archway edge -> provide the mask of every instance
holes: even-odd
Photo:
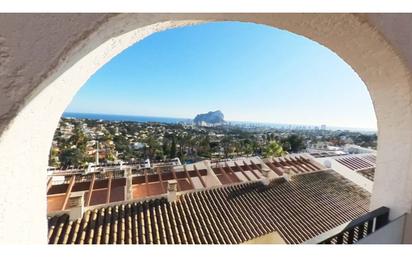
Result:
[[[286,30],[311,39],[327,47],[336,53],[352,67],[366,84],[371,95],[377,117],[379,132],[379,155],[372,202],[372,208],[384,205],[391,207],[393,218],[410,209],[412,203],[410,165],[412,117],[411,113],[411,77],[410,72],[398,52],[364,16],[349,14],[119,14],[115,15],[98,15],[93,18],[78,24],[77,29],[67,28],[67,39],[72,35],[75,40],[69,45],[64,42],[55,42],[51,47],[58,49],[42,61],[46,66],[45,72],[32,70],[31,84],[15,81],[14,87],[20,87],[22,94],[10,101],[9,111],[1,123],[3,129],[7,126],[0,136],[0,154],[7,162],[0,162],[1,177],[6,186],[0,188],[1,203],[0,212],[0,242],[45,242],[46,229],[45,222],[46,203],[45,198],[45,172],[48,152],[55,127],[63,111],[76,93],[92,74],[113,57],[134,43],[155,32],[174,27],[194,24],[207,21],[237,21],[258,23]],[[34,56],[28,55],[21,58],[20,68],[32,62],[29,58]],[[48,47],[47,41],[34,37],[33,41]],[[58,15],[41,25],[60,20]],[[30,27],[33,31],[44,32],[44,28]],[[15,224],[15,219],[21,219],[20,225]],[[386,176],[389,169],[394,176]],[[59,29],[65,31],[64,22]],[[24,74],[27,70],[21,69],[20,73]],[[22,213],[21,217],[16,217],[16,213]],[[30,210],[31,215],[23,215]],[[61,20],[68,18],[63,14]],[[0,77],[3,83],[5,77]],[[11,91],[15,88],[5,89]]]

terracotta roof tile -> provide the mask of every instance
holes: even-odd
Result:
[[[277,231],[286,243],[301,243],[343,223],[356,218],[368,211],[370,194],[352,183],[333,171],[321,171],[310,173],[304,173],[296,176],[289,182],[281,178],[272,180],[268,187],[259,182],[252,182],[244,184],[238,184],[182,194],[179,199],[173,202],[169,202],[164,198],[141,202],[137,202],[91,210],[85,213],[82,219],[72,222],[68,220],[68,215],[56,216],[49,218],[49,243],[104,244],[234,244],[241,243],[272,232]]]

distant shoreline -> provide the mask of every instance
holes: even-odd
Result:
[[[186,118],[161,117],[155,116],[130,115],[110,114],[84,113],[69,112],[64,112],[62,117],[67,118],[92,119],[98,120],[115,121],[120,121],[143,122],[153,122],[173,124],[184,123],[190,123],[194,119]],[[276,128],[294,127],[294,128],[303,126],[312,128],[316,126],[312,125],[307,125],[285,124],[273,123],[261,122],[239,121],[226,121],[229,123],[235,125],[245,125],[264,126],[268,126]],[[347,130],[357,132],[365,132],[376,133],[377,131],[372,129],[341,127],[327,126],[327,130]]]
[[[72,118],[91,119],[111,121],[123,121],[146,122],[152,122],[167,123],[176,124],[180,122],[188,122],[192,120],[190,119],[181,118],[165,117],[146,116],[134,115],[129,115],[107,114],[84,113],[82,113],[64,112],[62,116],[65,118]]]

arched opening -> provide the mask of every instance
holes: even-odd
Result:
[[[11,171],[5,175],[8,186],[2,192],[8,206],[2,222],[3,231],[17,231],[8,221],[12,219],[12,212],[18,208],[19,201],[9,202],[10,196],[22,185],[6,177],[18,170],[25,171],[17,176],[28,176],[30,181],[23,182],[26,187],[18,193],[33,193],[32,203],[24,207],[35,210],[33,216],[25,217],[22,228],[36,217],[35,223],[24,239],[8,235],[8,239],[1,235],[6,240],[33,240],[32,236],[46,230],[44,225],[45,202],[40,199],[44,196],[44,184],[45,176],[29,175],[29,170],[41,171],[46,169],[50,142],[53,131],[62,112],[76,92],[95,71],[120,52],[149,34],[172,27],[193,24],[210,20],[235,20],[259,23],[284,29],[310,38],[326,46],[336,53],[352,66],[366,84],[373,100],[378,121],[379,135],[378,145],[380,156],[377,162],[377,171],[375,189],[373,194],[372,205],[376,207],[386,205],[392,208],[391,216],[396,217],[410,209],[410,196],[398,198],[407,191],[409,172],[409,153],[411,138],[409,134],[411,122],[409,102],[410,95],[409,88],[410,83],[408,71],[401,60],[380,36],[358,16],[352,15],[333,16],[329,15],[297,15],[293,14],[277,15],[202,14],[202,15],[150,15],[144,19],[138,15],[119,15],[111,17],[98,26],[65,54],[65,58],[28,97],[27,103],[3,133],[0,148],[1,154],[11,161],[2,164],[2,169]],[[388,196],[385,191],[393,185],[398,184],[400,178],[407,179]],[[383,172],[389,168],[396,171],[397,176],[387,178]],[[26,133],[27,124],[38,124],[30,134]],[[17,150],[10,150],[15,143],[23,146]],[[20,161],[27,155],[31,158],[30,163]],[[392,154],[398,150],[397,156]]]
[[[355,133],[321,129],[320,124],[348,126],[366,126],[358,121],[370,121],[370,126],[375,126],[373,107],[365,86],[353,70],[331,51],[303,37],[263,25],[237,22],[215,22],[177,28],[153,34],[122,52],[94,74],[76,95],[68,109],[76,113],[68,113],[65,117],[73,117],[61,121],[54,143],[55,152],[61,151],[56,159],[65,167],[72,165],[74,169],[57,167],[52,178],[60,179],[48,189],[49,243],[81,242],[79,235],[63,240],[76,225],[68,225],[66,231],[59,234],[56,228],[68,222],[61,213],[66,210],[74,223],[80,215],[75,215],[69,199],[84,199],[84,217],[98,208],[107,209],[109,205],[126,206],[123,212],[128,212],[134,204],[150,197],[161,199],[168,195],[167,184],[176,177],[178,195],[203,194],[206,189],[257,183],[263,176],[262,167],[266,168],[270,177],[278,181],[286,174],[286,167],[291,167],[290,176],[319,172],[327,179],[327,173],[321,165],[317,166],[314,159],[304,159],[303,150],[320,151],[322,143],[332,143],[335,148],[343,146],[342,135],[356,140]],[[211,128],[198,122],[194,125],[185,119],[193,119],[198,113],[220,109],[227,123]],[[354,190],[353,195],[366,197],[361,201],[346,194],[352,205],[343,216],[353,221],[357,212],[363,213],[369,206],[367,193]],[[133,115],[155,115],[163,117],[181,117],[182,126],[170,124],[166,119],[132,116]],[[286,242],[300,242],[307,237],[294,238],[285,231],[279,231]],[[295,123],[292,128],[266,125],[262,122]],[[303,208],[302,213],[316,213],[299,198]],[[108,242],[99,237],[87,238],[82,242]],[[312,230],[308,236],[323,231],[321,223],[318,230]],[[247,212],[247,199],[242,198],[245,205],[241,210]],[[335,199],[336,207],[347,204]],[[202,218],[202,214],[193,212],[190,216]],[[160,229],[162,221],[151,221]],[[134,238],[125,237],[124,242],[133,242]],[[317,136],[328,138],[315,143]],[[171,238],[160,237],[170,243],[175,243]],[[330,222],[340,222],[331,217],[327,217]],[[144,235],[134,242],[143,242]],[[158,244],[155,237],[147,239]],[[368,114],[358,118],[363,110]],[[141,123],[126,123],[132,119]],[[351,161],[356,156],[344,156]],[[145,123],[156,120],[161,124]],[[235,123],[235,119],[249,123]],[[344,152],[328,151],[337,155]],[[316,176],[313,180],[324,181]],[[288,198],[278,193],[279,198]],[[325,208],[321,213],[330,213]],[[57,216],[59,221],[53,226]],[[348,106],[347,98],[352,100]],[[205,204],[201,209],[209,208]],[[333,178],[328,178],[332,185]]]

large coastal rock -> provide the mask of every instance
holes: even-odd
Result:
[[[219,110],[215,111],[211,111],[207,113],[203,114],[199,114],[195,116],[194,122],[196,125],[207,126],[213,126],[220,125],[224,124],[224,117],[223,113]]]

